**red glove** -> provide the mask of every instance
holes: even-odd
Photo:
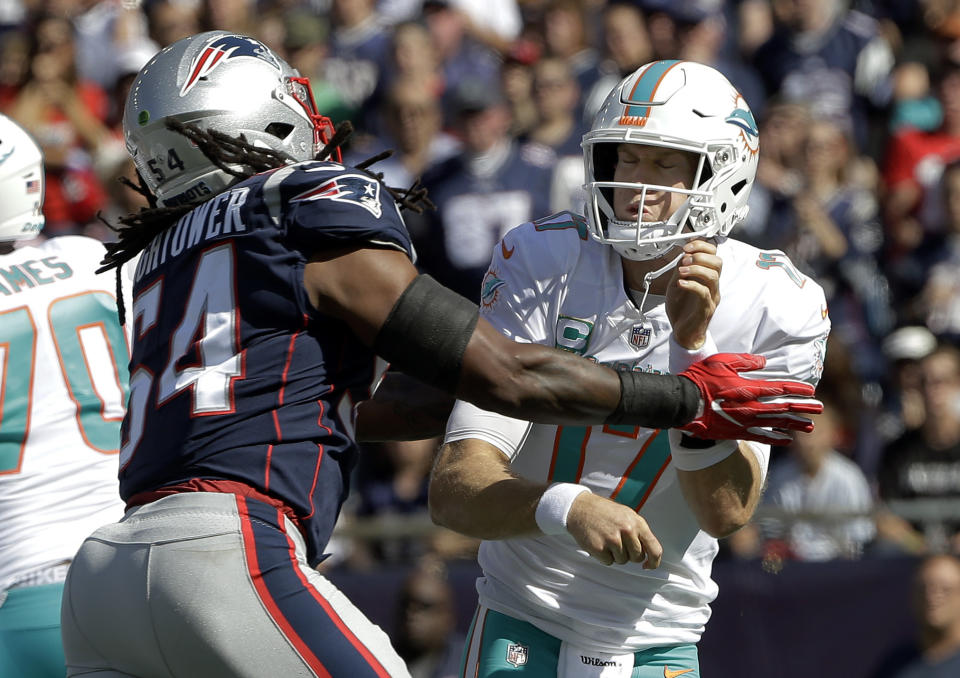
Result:
[[[814,429],[813,421],[799,414],[820,414],[823,410],[822,403],[814,399],[814,387],[804,382],[785,380],[762,380],[743,377],[740,373],[764,368],[766,361],[764,357],[751,354],[722,353],[713,355],[691,366],[679,374],[693,381],[700,391],[703,402],[703,411],[698,417],[679,429],[699,438],[750,440],[776,445],[787,445],[792,439],[790,435],[775,429],[795,430],[810,432]]]

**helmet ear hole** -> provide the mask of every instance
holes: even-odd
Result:
[[[594,176],[597,181],[612,181],[617,163],[617,144],[607,143],[599,143],[594,145]]]
[[[294,129],[294,125],[280,122],[273,122],[266,126],[264,130],[265,132],[274,136],[281,140],[286,139]]]
[[[594,167],[594,178],[598,181],[611,181],[613,180],[617,162],[617,144],[609,143],[599,143],[594,145],[593,153]],[[599,190],[608,204],[613,205],[613,188],[606,187]]]

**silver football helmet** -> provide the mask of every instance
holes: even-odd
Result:
[[[18,123],[0,113],[0,241],[24,240],[37,237],[46,222],[42,212],[45,188],[45,183],[42,152],[31,136]]]
[[[587,197],[586,214],[592,237],[615,248],[624,257],[636,260],[651,260],[692,239],[724,236],[747,215],[747,199],[756,176],[759,142],[758,127],[745,100],[719,71],[695,62],[670,60],[647,63],[619,83],[608,96],[583,141]],[[691,190],[646,184],[613,181],[618,145],[625,143],[649,145],[691,152],[700,156]],[[613,188],[623,188],[644,193],[665,191],[688,195],[685,203],[667,221],[644,221],[642,209],[636,219],[622,220],[613,213]]]
[[[189,204],[208,198],[239,180],[216,165],[183,135],[166,127],[168,118],[235,136],[243,135],[250,144],[286,154],[292,162],[312,159],[333,134],[332,122],[317,111],[309,82],[264,44],[253,38],[225,31],[210,31],[182,39],[161,50],[141,69],[131,87],[125,107],[123,126],[127,148],[146,184],[161,205]]]

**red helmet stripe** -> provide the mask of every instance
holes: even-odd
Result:
[[[181,95],[190,89],[196,81],[205,70],[205,65],[213,50],[208,47],[201,56],[194,69],[181,91]],[[218,57],[222,56],[222,52],[218,51]]]

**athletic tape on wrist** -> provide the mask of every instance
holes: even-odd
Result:
[[[701,403],[700,391],[691,379],[678,376],[653,374],[631,371],[617,371],[621,384],[621,396],[616,409],[604,421],[608,424],[622,424],[639,425],[647,428],[664,429],[686,425],[696,417]]]
[[[671,449],[672,461],[675,467],[684,471],[698,471],[718,463],[733,454],[740,446],[737,440],[726,440],[710,441],[693,438],[676,429],[671,429],[668,434]]]
[[[553,535],[566,532],[566,523],[568,514],[575,499],[584,492],[591,492],[586,486],[570,483],[554,483],[545,490],[538,503],[535,514],[536,523],[544,534]]]

